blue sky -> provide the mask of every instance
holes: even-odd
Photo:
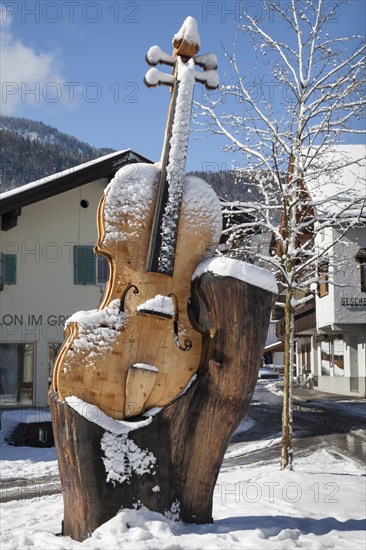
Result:
[[[158,1],[84,0],[3,1],[1,14],[3,35],[1,50],[1,61],[3,65],[1,112],[42,121],[95,146],[122,149],[130,147],[155,161],[159,159],[162,145],[169,99],[168,88],[146,89],[142,81],[148,67],[143,59],[150,46],[157,44],[164,50],[171,54],[171,38],[189,14],[197,19],[201,38],[201,53],[212,52],[218,54],[220,77],[224,80],[226,67],[221,44],[230,49],[235,33],[236,24],[242,11],[263,15],[261,1]],[[192,134],[188,155],[188,169],[204,169],[209,165],[228,169],[234,159],[232,155],[219,150],[223,143],[218,137],[197,141]],[[365,0],[352,0],[349,6],[333,25],[333,34],[364,33]],[[242,53],[244,66],[253,71],[255,59],[252,47],[248,43]],[[202,98],[202,89],[196,85],[196,99]]]

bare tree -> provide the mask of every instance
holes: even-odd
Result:
[[[365,45],[360,36],[336,37],[332,23],[341,16],[344,0],[330,3],[321,0],[292,0],[287,4],[263,0],[264,13],[276,14],[276,19],[265,17],[258,21],[246,13],[239,23],[232,53],[224,50],[230,66],[229,81],[222,87],[220,96],[208,96],[203,103],[196,104],[196,131],[205,136],[210,133],[219,134],[226,139],[225,150],[243,153],[244,169],[238,171],[238,177],[256,197],[253,202],[227,204],[227,214],[241,211],[252,216],[246,223],[232,225],[226,229],[232,242],[254,227],[272,234],[275,243],[271,254],[256,249],[256,259],[271,265],[283,286],[285,296],[284,311],[285,320],[284,393],[282,430],[281,468],[292,468],[292,375],[294,364],[294,314],[296,305],[310,298],[305,294],[318,279],[318,263],[327,253],[327,247],[318,248],[315,236],[326,227],[336,225],[340,228],[338,241],[350,227],[364,221],[365,198],[358,181],[342,181],[339,176],[348,167],[361,165],[364,159],[340,153],[342,141],[349,135],[366,133],[360,121],[365,104]],[[264,56],[255,68],[255,74],[260,75],[259,67],[263,68],[265,76],[247,76],[242,71],[239,45],[242,34],[250,37],[259,57]],[[281,93],[279,98],[260,93],[266,81],[272,82],[272,91]]]

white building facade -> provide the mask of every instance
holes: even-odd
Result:
[[[0,202],[0,212],[2,216],[2,229],[0,235],[1,254],[0,307],[0,407],[45,406],[55,358],[63,339],[65,320],[76,311],[94,309],[98,307],[108,275],[108,267],[106,261],[92,252],[97,238],[96,212],[105,187],[118,169],[123,165],[147,160],[130,150],[112,154],[92,162],[2,194]]]
[[[311,191],[313,199],[319,202],[330,217],[335,214],[342,216],[353,217],[354,223],[345,235],[337,222],[319,232],[316,236],[315,243],[321,255],[318,265],[319,282],[312,311],[308,311],[308,318],[298,319],[299,331],[297,341],[297,373],[301,373],[304,367],[310,370],[316,387],[322,391],[351,396],[366,396],[366,232],[366,145],[343,145],[335,149],[333,156],[335,166],[340,160],[344,167],[333,176],[330,172],[318,186]]]
[[[295,317],[296,347],[296,376],[300,377],[306,373],[313,379],[315,389],[325,392],[349,396],[366,397],[366,211],[366,145],[341,145],[334,153],[335,165],[341,158],[345,166],[332,177],[331,173],[316,187],[310,190],[312,197],[323,209],[321,216],[327,216],[328,221],[335,214],[353,218],[354,223],[345,235],[337,221],[316,234],[315,243],[319,253],[318,266],[319,283],[312,287],[316,298],[296,308]],[[278,327],[281,333],[281,320]],[[356,198],[358,202],[351,203]]]
[[[349,230],[338,243],[339,231],[335,228],[329,228],[320,235],[321,242],[319,246],[325,246],[330,242],[336,243],[328,252],[325,268],[328,272],[319,288],[319,292],[316,298],[316,332],[313,355],[313,374],[318,381],[318,389],[345,395],[366,395],[365,383],[366,379],[366,229],[364,225]]]

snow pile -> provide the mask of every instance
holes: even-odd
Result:
[[[46,476],[55,476],[59,473],[55,447],[45,448],[41,448],[22,446],[15,446],[2,443],[1,447],[0,478],[1,482],[13,480],[21,480],[41,477]],[[14,488],[14,494],[19,494],[19,486]]]
[[[168,193],[168,197],[163,216],[161,228],[162,230],[162,240],[158,264],[160,272],[167,273],[172,272],[175,252],[175,247],[177,227],[184,185],[186,160],[193,94],[195,78],[194,62],[191,58],[186,65],[179,56],[177,59],[178,66],[177,73],[178,89],[170,146],[167,169]]]
[[[146,55],[146,59],[149,64],[152,65],[156,65],[160,63],[164,63],[165,64],[174,66],[175,62],[175,59],[170,55],[165,53],[159,46],[155,45],[151,47],[150,48]]]
[[[138,163],[125,166],[118,170],[114,177],[105,189],[104,222],[105,228],[104,243],[123,240],[139,239],[142,231],[147,228],[150,218],[148,214],[148,207],[154,200],[160,172],[158,166],[144,163]]]
[[[147,449],[143,450],[138,447],[134,441],[129,439],[126,434],[118,435],[106,431],[101,440],[101,447],[104,452],[105,456],[103,460],[107,475],[107,481],[123,483],[130,480],[133,474],[140,476],[154,473],[153,469],[156,462],[155,456]]]
[[[197,23],[196,19],[190,16],[188,16],[183,23],[181,27],[178,32],[174,35],[173,39],[173,43],[181,41],[184,39],[187,43],[195,45],[199,48],[200,46],[200,40]]]
[[[214,190],[205,181],[198,177],[194,176],[186,176],[185,180],[181,214],[181,221],[182,227],[194,227],[198,235],[202,230],[204,231],[209,227],[212,234],[210,246],[206,251],[202,251],[203,260],[204,258],[212,255],[212,248],[216,247],[220,239],[222,231],[222,210],[220,201]]]
[[[123,434],[127,434],[131,431],[141,428],[151,423],[152,419],[152,416],[144,420],[136,422],[132,422],[121,420],[117,420],[107,415],[96,406],[88,403],[75,396],[70,396],[65,398],[66,403],[79,414],[89,421],[94,423],[106,430],[117,435]]]
[[[174,77],[159,70],[155,68],[151,68],[146,72],[144,80],[145,84],[149,87],[155,87],[160,84],[162,85],[173,86],[174,84]]]
[[[215,274],[213,275],[232,277],[276,294],[278,293],[278,289],[276,281],[272,273],[260,267],[237,260],[223,256],[219,256],[205,261],[199,264],[192,276],[192,280],[193,280],[208,272]]]
[[[105,353],[112,346],[119,336],[121,328],[128,323],[128,314],[120,311],[120,299],[115,299],[105,308],[101,310],[80,311],[74,314],[66,321],[66,325],[75,322],[78,324],[78,337],[73,340],[73,347],[67,352],[72,356],[77,351],[84,351],[87,355],[88,359],[93,360],[98,356]],[[67,366],[63,367],[67,370]]]
[[[145,311],[164,315],[168,317],[174,317],[174,305],[173,301],[171,297],[158,294],[154,297],[139,305],[137,309],[138,312],[142,312]]]
[[[27,548],[75,550],[84,548],[89,550],[132,548],[136,550],[155,550],[159,548],[173,548],[177,550],[230,548],[272,550],[289,550],[297,548],[349,548],[353,550],[365,549],[364,521],[365,481],[362,469],[350,459],[340,456],[335,456],[323,449],[295,461],[295,471],[280,471],[277,462],[230,467],[220,471],[214,493],[213,524],[191,525],[173,521],[162,515],[143,508],[122,510],[113,518],[101,526],[84,543],[79,543],[68,537],[59,537],[63,512],[63,503],[61,494],[1,504],[2,533],[1,544],[3,550],[15,550]],[[19,468],[15,461],[13,469]]]
[[[267,439],[262,439],[258,441],[251,443],[246,443],[245,447],[241,444],[230,446],[230,448],[225,454],[224,459],[227,460],[243,456],[250,453],[265,449],[269,449],[281,443],[282,437],[280,431],[274,436],[270,437]]]
[[[175,500],[171,505],[171,509],[167,511],[163,514],[169,519],[175,521],[179,521],[180,517],[180,504],[178,500]]]
[[[158,372],[158,368],[152,365],[144,363],[136,363],[132,365],[131,364],[131,368],[146,370],[153,372]]]
[[[207,89],[214,90],[219,86],[220,79],[219,81],[219,76],[216,70],[208,70],[204,72],[195,71],[195,81],[205,85]]]
[[[195,64],[199,66],[204,68],[206,70],[214,70],[216,69],[218,64],[217,60],[217,56],[213,53],[205,53],[207,54],[196,55],[194,58]]]

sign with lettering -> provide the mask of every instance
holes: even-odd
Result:
[[[341,305],[344,306],[349,306],[366,307],[366,297],[360,297],[362,298],[354,297],[346,297],[341,299]]]
[[[15,325],[21,325],[36,326],[44,324],[47,324],[51,326],[64,326],[65,322],[68,317],[64,315],[56,314],[52,314],[45,316],[41,315],[27,314],[17,314],[7,313],[0,316],[0,325],[6,325],[4,326]]]

